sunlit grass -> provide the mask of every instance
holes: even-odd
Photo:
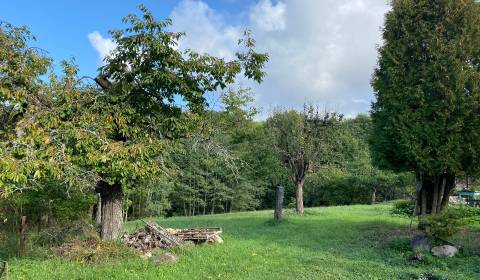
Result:
[[[422,273],[431,273],[444,279],[480,279],[480,254],[477,245],[469,244],[465,254],[449,259],[428,258],[420,263],[408,260],[410,255],[408,239],[412,233],[409,229],[409,220],[401,217],[394,217],[389,214],[389,205],[349,206],[307,209],[304,216],[289,214],[282,223],[276,224],[272,221],[273,211],[250,212],[194,217],[178,217],[166,219],[153,219],[163,226],[177,228],[200,226],[222,226],[225,244],[200,246],[178,253],[179,261],[173,265],[158,266],[151,262],[137,258],[115,263],[91,264],[82,264],[54,259],[10,259],[10,279],[415,279]],[[480,233],[478,228],[473,228],[458,240],[477,241]],[[141,226],[142,222],[129,222],[125,227],[127,231]]]

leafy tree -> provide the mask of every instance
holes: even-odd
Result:
[[[267,126],[274,140],[274,144],[281,159],[289,172],[290,176],[296,187],[296,211],[301,214],[304,212],[303,191],[306,176],[318,163],[322,164],[324,162],[317,160],[322,151],[328,150],[333,137],[333,127],[343,118],[335,113],[329,113],[321,114],[317,109],[312,106],[305,106],[304,111],[302,112],[293,111],[277,112],[267,120]]]
[[[37,166],[56,161],[57,172],[36,172],[22,172],[20,179],[11,175],[14,186],[26,185],[34,178],[49,180],[52,176],[68,185],[79,184],[83,179],[91,184],[96,180],[96,191],[100,193],[102,204],[102,216],[101,237],[106,240],[118,238],[122,223],[122,206],[125,192],[129,193],[141,184],[147,184],[167,169],[164,160],[166,140],[180,137],[188,128],[188,119],[175,99],[183,99],[192,113],[201,112],[206,105],[204,94],[224,87],[235,82],[236,76],[242,73],[248,78],[261,82],[264,75],[262,68],[269,56],[253,51],[254,43],[247,32],[243,42],[247,52],[237,54],[237,60],[228,61],[205,54],[199,54],[190,50],[180,51],[177,47],[178,40],[185,34],[166,31],[171,21],[156,21],[148,10],[141,5],[142,17],[131,14],[123,20],[131,26],[123,30],[117,30],[110,32],[117,47],[100,70],[100,74],[96,79],[102,90],[90,86],[77,77],[78,68],[71,64],[64,63],[65,75],[61,79],[52,74],[50,82],[42,91],[47,100],[21,128],[22,136],[16,138],[15,147],[30,141],[31,145],[24,145],[26,150],[20,164],[24,164],[26,158],[31,158],[30,154],[37,155]],[[0,178],[3,185],[7,180]]]
[[[411,173],[398,173],[387,170],[381,170],[373,165],[368,140],[371,134],[372,124],[370,117],[365,115],[359,115],[355,118],[343,120],[337,128],[337,143],[324,157],[329,157],[328,165],[311,175],[306,181],[305,203],[310,206],[350,204],[358,203],[365,204],[383,200],[388,200],[409,197],[413,190],[415,184]]]
[[[422,214],[436,213],[444,209],[454,188],[456,175],[464,173],[471,174],[477,173],[480,166],[478,157],[480,150],[479,118],[480,102],[480,4],[473,0],[458,1],[428,0],[397,0],[392,2],[392,10],[387,13],[383,33],[384,44],[379,49],[379,62],[372,81],[376,99],[372,106],[372,117],[374,128],[372,136],[372,147],[374,154],[374,161],[384,168],[415,172],[418,180],[419,191],[418,195],[419,207]]]

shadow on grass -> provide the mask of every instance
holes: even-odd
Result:
[[[293,252],[291,257],[300,259],[305,265],[321,265],[325,256],[331,263],[335,263],[353,275],[358,272],[365,274],[372,268],[389,271],[385,273],[397,279],[410,279],[422,274],[440,275],[440,279],[451,279],[453,274],[459,277],[454,279],[478,279],[480,258],[474,257],[459,256],[451,259],[442,259],[428,258],[423,262],[414,262],[408,259],[411,255],[409,242],[417,230],[409,228],[408,221],[388,216],[362,216],[356,217],[354,213],[350,214],[346,213],[333,218],[328,215],[323,215],[321,211],[309,211],[304,215],[288,215],[282,222],[276,223],[271,217],[270,212],[256,213],[249,215],[219,215],[191,217],[187,218],[181,217],[169,219],[154,219],[163,226],[177,228],[207,226],[219,226],[223,228],[226,245],[230,242],[244,242],[258,244],[267,248],[285,248],[287,252]]]

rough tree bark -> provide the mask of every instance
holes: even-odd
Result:
[[[304,214],[303,192],[303,190],[305,179],[301,179],[297,182],[296,197],[296,212],[300,214]]]
[[[372,190],[371,203],[373,206],[376,202],[376,193],[377,189],[375,186]]]
[[[21,216],[20,226],[19,231],[19,242],[18,255],[19,257],[23,257],[24,256],[25,242],[25,232],[27,217],[25,216]]]
[[[102,240],[114,240],[118,238],[120,234],[123,221],[122,210],[123,193],[121,185],[118,183],[111,185],[103,181],[98,183],[97,188],[100,194],[101,198],[101,225],[100,234]]]
[[[102,220],[102,211],[101,196],[99,192],[97,195],[96,213],[95,214],[95,223],[97,226],[101,226]]]
[[[274,216],[275,221],[279,222],[282,218],[282,212],[284,196],[284,190],[283,186],[279,185],[277,185],[276,192],[276,202]]]
[[[422,215],[439,213],[445,209],[448,206],[449,198],[452,194],[455,188],[455,176],[451,174],[444,174],[444,175],[425,177],[422,178],[422,187],[420,193],[421,200],[420,207],[420,212]]]

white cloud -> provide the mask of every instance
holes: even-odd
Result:
[[[286,20],[285,16],[286,6],[283,2],[279,2],[275,5],[269,0],[262,0],[252,7],[250,13],[249,18],[251,23],[257,28],[264,31],[271,31],[284,30],[286,27]]]
[[[250,84],[256,93],[257,105],[267,110],[279,106],[291,108],[300,108],[304,102],[313,102],[325,107],[349,115],[368,111],[373,97],[370,81],[376,63],[377,55],[376,46],[381,43],[380,27],[382,26],[385,12],[389,9],[388,0],[288,0],[278,1],[274,4],[269,0],[260,0],[247,10],[249,20],[242,25],[229,25],[225,18],[202,1],[183,0],[171,14],[175,30],[187,32],[187,38],[182,41],[182,47],[188,47],[196,50],[226,57],[232,57],[237,47],[236,42],[244,29],[251,28],[259,50],[269,52],[270,60],[266,67],[267,76],[261,85]]]
[[[172,29],[176,31],[185,31],[187,36],[183,37],[179,43],[181,48],[189,48],[200,53],[208,53],[217,56],[229,59],[233,59],[238,40],[241,36],[241,29],[226,24],[224,18],[209,7],[203,1],[184,0],[178,4],[169,16],[173,21],[173,25]]]
[[[264,109],[263,117],[267,116],[269,110],[276,107],[301,108],[304,102],[313,102],[328,109],[332,109],[349,116],[369,110],[373,96],[370,81],[377,59],[376,46],[381,43],[381,28],[385,12],[389,9],[388,0],[281,0],[272,2],[272,0],[260,0],[241,11],[235,11],[237,16],[245,15],[243,23],[234,25],[230,22],[226,14],[219,13],[200,0],[183,0],[174,9],[170,15],[174,23],[173,30],[186,32],[187,36],[180,41],[180,49],[190,48],[195,51],[232,59],[238,47],[237,42],[245,29],[250,28],[257,43],[257,50],[270,53],[270,60],[266,66],[267,77],[261,85],[240,80],[244,85],[252,87],[256,95],[256,106]],[[111,40],[104,38],[97,32],[91,32],[88,37],[91,43],[99,53],[100,59],[106,56],[115,46]]]
[[[88,38],[91,44],[96,50],[98,53],[100,63],[103,64],[103,59],[107,56],[116,48],[116,44],[109,38],[105,38],[97,31],[95,31],[88,34]]]

